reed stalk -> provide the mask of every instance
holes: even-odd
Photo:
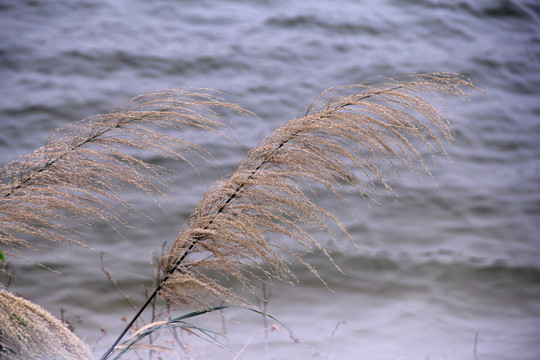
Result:
[[[444,94],[464,99],[474,87],[468,79],[454,74],[436,73],[410,76],[369,85],[356,85],[328,89],[310,105],[303,116],[291,120],[274,130],[244,157],[231,175],[208,189],[167,253],[159,260],[164,277],[101,359],[108,359],[128,331],[156,296],[179,306],[202,306],[212,309],[211,303],[217,300],[239,304],[245,303],[244,295],[222,284],[218,278],[234,279],[248,291],[254,291],[253,280],[277,279],[295,283],[296,277],[290,266],[291,257],[305,266],[324,283],[317,270],[304,259],[305,255],[318,250],[338,269],[327,248],[314,237],[313,230],[325,231],[339,248],[339,237],[350,237],[337,216],[317,203],[317,192],[326,191],[343,201],[343,191],[353,190],[365,197],[375,197],[380,186],[391,192],[384,170],[389,167],[399,176],[402,167],[418,174],[418,166],[431,176],[420,149],[445,154],[444,143],[452,140],[451,124],[432,102]],[[220,133],[225,124],[218,108],[245,114],[251,114],[237,105],[226,102],[208,90],[166,90],[142,95],[127,102],[108,114],[95,116],[54,132],[45,146],[26,156],[13,160],[0,169],[0,256],[21,256],[20,248],[39,248],[45,240],[65,244],[88,245],[75,239],[68,222],[75,217],[123,224],[117,209],[119,205],[134,209],[121,195],[126,186],[141,190],[151,195],[164,194],[163,170],[139,159],[126,150],[143,150],[190,162],[183,153],[203,150],[196,144],[168,134],[167,130],[187,128]],[[16,313],[6,309],[11,300],[35,315],[27,320],[37,324],[46,318],[38,307],[11,298],[8,292],[1,292],[0,316],[17,317]],[[0,325],[0,350],[13,347],[1,337],[12,330],[7,322]],[[55,325],[44,327],[51,337],[60,336],[60,330]],[[27,327],[25,320],[13,334]],[[291,240],[302,250],[291,250]],[[23,339],[22,334],[9,337]]]
[[[203,157],[202,149],[196,144],[168,134],[171,130],[187,128],[220,133],[225,124],[218,108],[246,114],[250,113],[234,104],[225,102],[208,90],[183,89],[158,91],[136,97],[114,109],[111,113],[90,117],[78,123],[56,130],[49,138],[46,145],[25,156],[13,160],[0,168],[0,252],[2,263],[5,255],[25,258],[20,249],[28,248],[40,250],[48,241],[65,245],[89,245],[76,239],[73,229],[68,226],[73,218],[104,221],[114,226],[115,221],[124,224],[117,210],[119,205],[131,209],[135,208],[120,195],[128,186],[143,191],[152,196],[164,194],[163,170],[138,158],[126,151],[139,150],[151,151],[162,156],[188,161],[184,152],[197,152]],[[65,337],[51,315],[29,302],[18,299],[6,292],[0,292],[0,360],[8,350],[9,358],[19,358],[19,353],[37,357],[42,347],[41,357],[50,354],[48,347],[59,348],[53,339]],[[11,323],[3,319],[13,319],[19,317],[25,322]],[[28,335],[28,331],[35,331],[35,335]]]
[[[252,285],[249,278],[257,272],[286,281],[294,278],[294,273],[289,269],[285,255],[293,256],[323,281],[315,269],[303,260],[301,253],[292,251],[279,240],[283,237],[293,239],[308,252],[319,250],[337,267],[326,248],[317,241],[306,229],[322,229],[337,242],[331,223],[348,236],[346,229],[331,212],[317,205],[307,193],[316,191],[313,184],[319,184],[341,199],[339,188],[352,187],[364,196],[375,196],[377,183],[391,190],[380,168],[388,164],[399,175],[397,162],[414,172],[417,163],[430,175],[430,172],[412,139],[417,138],[431,151],[438,150],[446,154],[441,138],[447,141],[452,139],[451,127],[447,119],[423,95],[445,94],[464,98],[474,86],[466,79],[448,73],[417,75],[413,78],[374,85],[359,85],[330,89],[309,106],[305,116],[291,120],[274,131],[246,155],[234,173],[208,190],[178,236],[169,253],[161,259],[164,278],[101,359],[107,359],[116,346],[153,298],[159,295],[171,302],[181,305],[207,305],[214,299],[242,303],[243,297],[207,275],[208,271],[216,271],[227,277],[236,279],[248,288]]]

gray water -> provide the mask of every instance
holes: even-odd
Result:
[[[236,352],[247,346],[240,359],[540,359],[540,5],[536,0],[492,1],[409,0],[361,1],[180,1],[166,0],[70,1],[0,0],[0,163],[30,152],[43,144],[53,129],[98,113],[105,113],[126,99],[157,88],[208,87],[224,92],[227,99],[255,112],[259,118],[232,118],[236,142],[205,136],[195,140],[213,151],[214,162],[198,161],[199,176],[185,163],[148,158],[176,172],[170,176],[171,194],[157,203],[140,195],[127,194],[151,219],[134,215],[127,219],[136,229],[122,229],[122,235],[105,225],[91,231],[85,239],[94,250],[79,248],[52,249],[27,256],[54,269],[61,275],[17,259],[9,259],[17,277],[10,290],[21,294],[59,316],[62,308],[77,333],[101,354],[124,325],[121,319],[133,314],[100,270],[100,251],[105,251],[105,264],[125,292],[138,304],[143,302],[140,284],[151,287],[149,259],[166,241],[170,243],[208,185],[232,172],[241,155],[277,126],[299,114],[319,93],[332,86],[366,82],[379,76],[391,77],[406,73],[447,71],[466,75],[486,93],[473,95],[469,104],[448,98],[447,106],[457,139],[449,149],[450,159],[440,156],[430,166],[434,177],[403,174],[403,179],[387,173],[395,195],[383,194],[376,203],[348,194],[348,213],[330,196],[321,196],[320,202],[342,218],[359,249],[342,240],[343,252],[335,251],[336,262],[347,274],[342,275],[319,253],[311,257],[331,291],[300,265],[295,265],[300,285],[272,284],[268,312],[290,328],[298,340],[293,342],[284,326],[265,337],[263,319],[245,310],[230,310],[224,342]],[[236,355],[188,336],[194,358],[233,359]],[[202,325],[221,332],[221,318],[209,316],[200,320]]]

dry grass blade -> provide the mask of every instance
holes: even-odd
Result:
[[[5,291],[0,291],[0,359],[42,359],[49,358],[53,359],[76,360],[93,359],[92,353],[86,345],[56,318],[39,306]]]
[[[122,344],[115,346],[115,350],[119,350],[114,359],[120,359],[127,350],[141,348],[148,345],[149,350],[155,344],[145,344],[141,343],[141,340],[157,331],[167,328],[179,328],[188,333],[226,349],[215,337],[220,334],[192,325],[185,320],[213,312],[228,308],[230,306],[217,306],[219,307],[205,309],[189,313],[172,319],[161,321],[156,321],[146,325],[136,331]]]
[[[330,258],[326,249],[308,232],[310,228],[322,229],[335,239],[332,229],[336,227],[347,233],[340,221],[329,211],[319,206],[309,194],[317,182],[340,198],[340,187],[354,188],[366,197],[376,193],[376,184],[381,183],[390,189],[381,169],[388,165],[398,173],[400,163],[414,172],[416,163],[430,173],[412,139],[417,138],[431,151],[437,150],[444,151],[441,139],[452,140],[451,127],[445,117],[427,100],[427,96],[443,94],[465,97],[468,89],[476,89],[468,80],[454,75],[441,73],[421,75],[371,86],[361,85],[330,89],[314,102],[303,117],[294,119],[277,129],[249,153],[230,177],[207,191],[166,257],[162,261],[164,269],[174,274],[167,279],[159,294],[168,300],[192,305],[201,302],[206,304],[214,298],[237,301],[242,299],[207,275],[207,270],[214,270],[222,276],[236,278],[249,287],[249,277],[255,271],[267,271],[268,275],[287,280],[295,279],[283,255],[290,254],[317,274],[302,258],[302,254],[291,250],[281,239],[292,238],[308,252],[318,249]]]
[[[13,160],[0,169],[0,244],[12,250],[25,246],[36,247],[28,238],[37,238],[63,243],[77,243],[69,234],[68,228],[64,225],[71,216],[103,220],[110,223],[120,220],[115,209],[118,204],[130,206],[119,194],[126,186],[136,188],[151,194],[160,194],[163,184],[160,169],[142,161],[126,151],[139,150],[151,151],[161,155],[185,160],[185,151],[200,151],[199,147],[195,144],[167,134],[169,130],[176,128],[192,128],[200,130],[217,132],[224,124],[216,108],[224,108],[243,113],[247,112],[236,105],[224,101],[205,90],[167,90],[146,94],[132,99],[108,114],[91,117],[71,126],[59,129],[51,135],[46,145],[27,156]]]

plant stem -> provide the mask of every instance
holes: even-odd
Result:
[[[191,243],[173,267],[168,271],[166,275],[154,291],[123,330],[122,332],[102,357],[101,360],[106,360],[114,350],[115,346],[119,343],[127,332],[146,308],[156,296],[163,286],[182,263],[185,259],[193,250],[198,242],[202,240],[202,237],[196,237]],[[300,131],[297,131],[292,133],[286,138],[281,141],[274,149],[265,155],[260,164],[255,167],[248,176],[246,180],[242,182],[220,207],[216,212],[216,214],[220,214],[232,200],[236,198],[238,194],[246,184],[246,181],[252,178],[255,173],[261,169],[264,165],[268,163],[273,155],[290,141],[298,135]],[[352,105],[354,104],[347,102],[336,107],[325,111],[329,114],[340,110]],[[385,91],[381,91],[359,97],[356,101],[361,101],[365,99],[370,98]],[[386,91],[399,89],[403,87],[401,84],[386,90]],[[206,230],[213,222],[211,219],[205,227]],[[310,112],[311,107],[306,111],[306,116]]]
[[[146,308],[156,296],[166,282],[178,268],[185,259],[191,252],[195,246],[202,238],[195,238],[183,254],[176,263],[174,267],[172,267],[151,295],[137,312],[118,337],[101,358],[101,360],[106,360],[114,350],[115,347],[120,341]],[[225,208],[237,195],[241,189],[245,186],[245,182],[242,182],[236,189],[227,199],[223,205],[218,209],[217,214],[221,213]],[[249,180],[261,167],[269,161],[269,157],[267,155],[263,160],[251,173],[248,177]],[[290,139],[297,134],[292,134],[289,138],[284,140],[276,147],[272,153],[274,153],[287,143]],[[209,224],[206,227],[210,226],[214,220],[210,220]]]
[[[154,291],[146,301],[141,307],[136,314],[126,326],[118,337],[102,357],[101,360],[107,359],[113,351],[115,347],[120,341],[146,308],[156,296],[161,289],[165,283],[176,270],[178,267],[192,250],[199,239],[195,239],[181,257],[176,264],[167,274],[159,284]]]

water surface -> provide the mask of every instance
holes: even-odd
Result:
[[[141,304],[141,282],[151,287],[149,258],[174,238],[206,187],[233,170],[241,155],[277,126],[299,114],[319,94],[329,87],[370,81],[378,76],[390,77],[412,72],[448,71],[467,75],[486,94],[474,94],[468,105],[449,98],[446,105],[455,129],[455,143],[449,148],[450,160],[440,155],[430,165],[434,178],[403,174],[403,179],[387,173],[395,195],[383,193],[376,203],[348,194],[349,213],[324,193],[319,200],[343,219],[359,250],[342,238],[343,253],[335,251],[336,262],[347,274],[342,275],[319,253],[312,258],[332,292],[300,265],[294,267],[301,282],[297,287],[274,283],[268,311],[292,330],[294,341],[284,327],[265,336],[261,318],[243,310],[231,310],[226,343],[237,352],[247,343],[242,359],[538,359],[540,355],[540,145],[540,7],[534,0],[494,1],[315,1],[172,1],[25,1],[5,0],[0,3],[0,160],[1,164],[44,144],[51,130],[91,115],[107,112],[122,101],[150,90],[190,86],[211,88],[224,92],[227,99],[255,112],[259,118],[232,117],[236,142],[201,135],[196,141],[212,150],[214,162],[197,161],[200,177],[185,163],[147,158],[173,170],[170,196],[158,204],[138,194],[128,194],[149,218],[133,216],[128,219],[137,229],[122,229],[122,236],[104,224],[84,239],[95,249],[67,248],[27,255],[59,271],[60,275],[11,258],[17,278],[10,289],[45,307],[58,317],[62,308],[78,334],[93,347],[105,328],[107,334],[95,346],[96,355],[101,354],[132,312],[100,271],[100,251],[105,251],[105,263],[124,291]],[[194,357],[232,359],[236,355],[188,338]],[[221,331],[221,319],[209,317],[200,324]]]

